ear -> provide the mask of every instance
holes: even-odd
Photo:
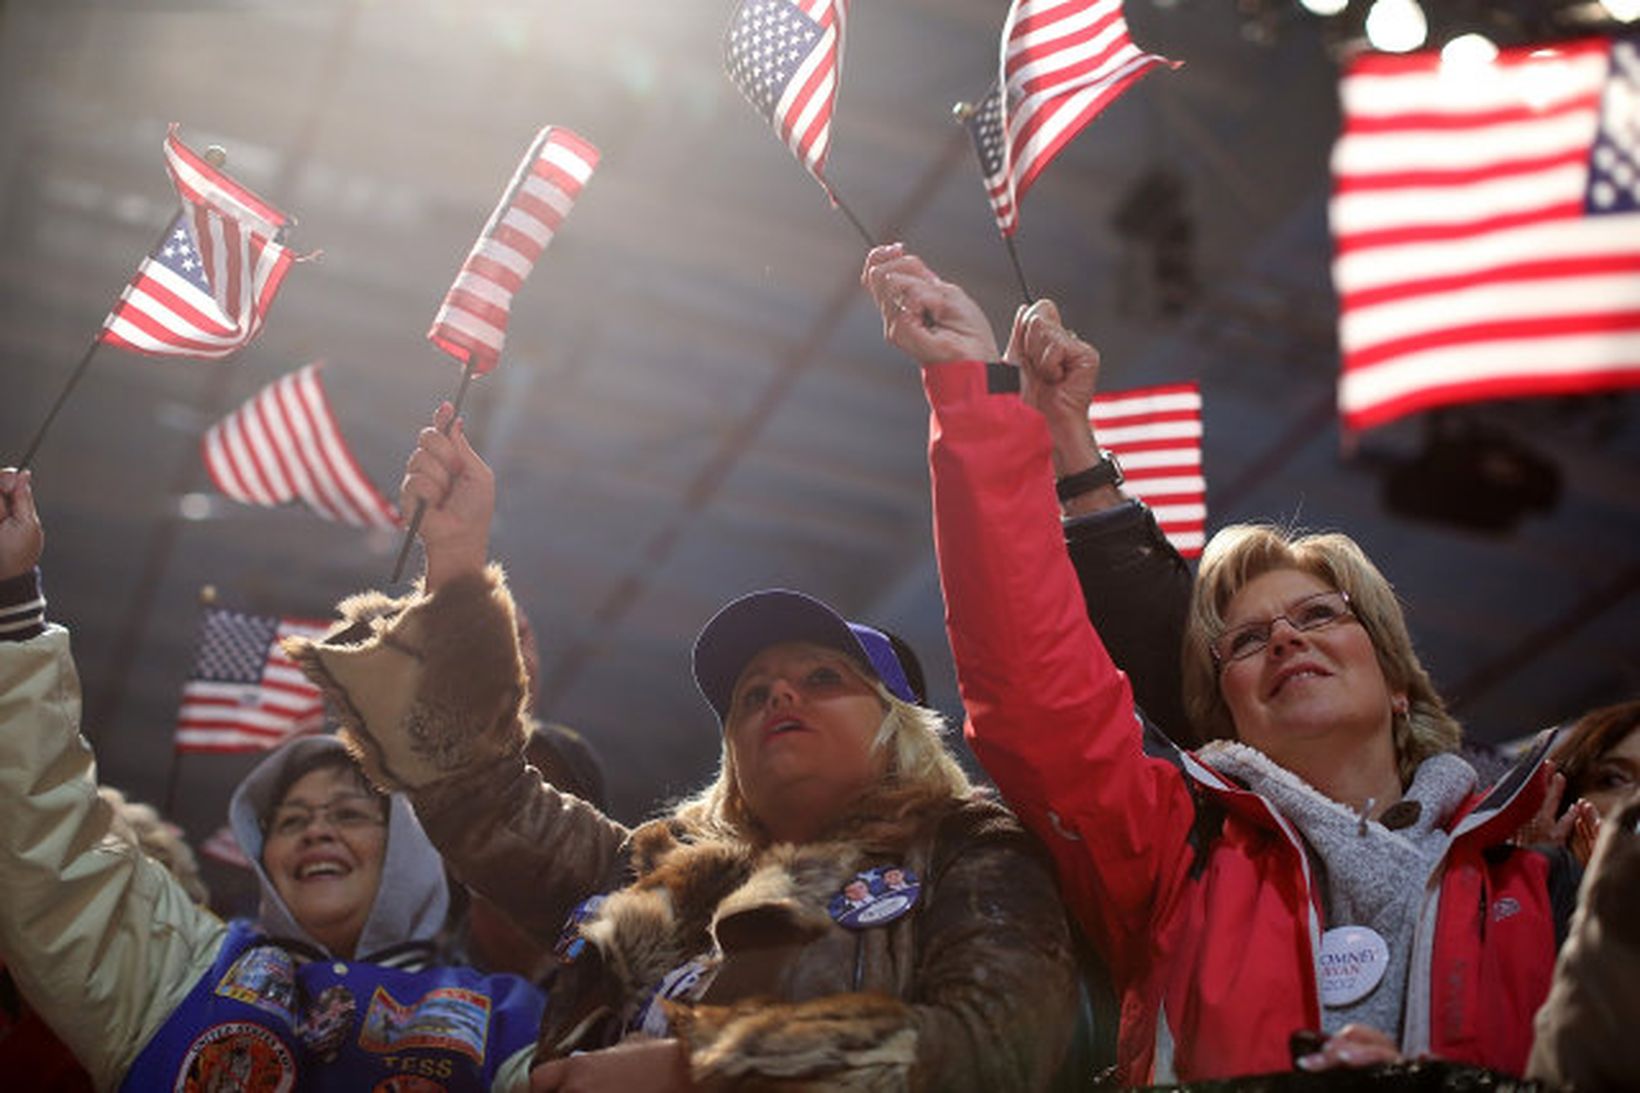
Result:
[[[1410,704],[1406,691],[1396,691],[1391,694],[1391,708],[1394,714],[1405,717],[1409,712]]]

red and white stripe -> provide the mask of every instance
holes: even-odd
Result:
[[[482,375],[495,367],[502,352],[512,299],[564,221],[596,167],[601,155],[592,144],[567,128],[547,126],[538,133],[439,308],[427,336],[434,344]]]
[[[1121,0],[1013,0],[1002,32],[1000,65],[1007,136],[1008,174],[1014,188],[1012,204],[1017,206],[1042,170],[1078,132],[1145,73],[1159,64],[1177,68],[1179,64],[1138,49],[1129,37]]]
[[[213,482],[222,493],[243,503],[271,507],[298,500],[325,519],[363,527],[393,528],[400,524],[400,514],[364,474],[341,432],[321,381],[318,361],[276,380],[207,431],[202,440],[203,459]]]
[[[205,856],[232,867],[247,869],[252,867],[251,860],[241,847],[230,826],[224,825],[211,834],[199,847],[199,852]]]
[[[105,321],[101,341],[150,355],[214,359],[230,356],[257,336],[294,256],[275,239],[289,220],[284,214],[197,156],[180,141],[175,124],[170,127],[164,146],[167,167],[185,210],[184,220],[205,267],[212,294],[206,294],[147,256]]]
[[[778,134],[801,163],[824,185],[823,170],[829,148],[831,124],[840,83],[847,0],[793,0],[795,6],[822,28],[822,36],[788,84],[776,104],[773,117]]]
[[[225,683],[191,679],[184,684],[174,745],[178,752],[225,753],[271,749],[292,736],[320,730],[324,722],[324,701],[320,691],[282,649],[281,640],[289,636],[319,637],[328,630],[330,624],[317,620],[281,618],[275,639],[268,651],[260,683],[252,684]]]
[[[1357,431],[1435,406],[1484,399],[1572,393],[1640,383],[1640,213],[1585,213],[1588,163],[1613,62],[1611,42],[1597,40],[1503,51],[1492,65],[1462,71],[1443,66],[1438,54],[1361,57],[1342,79],[1343,129],[1333,154],[1334,193],[1331,204],[1342,362],[1339,404],[1345,427]]]
[[[1206,492],[1202,463],[1201,395],[1197,383],[1144,388],[1095,396],[1089,418],[1098,443],[1116,454],[1125,475],[1124,491],[1145,501],[1173,545],[1186,557],[1199,556],[1205,542]]]

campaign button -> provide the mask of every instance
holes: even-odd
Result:
[[[1327,930],[1323,936],[1318,965],[1318,978],[1321,1001],[1327,1007],[1336,1008],[1354,1004],[1374,990],[1387,970],[1389,954],[1386,942],[1376,931],[1364,926],[1345,926]]]

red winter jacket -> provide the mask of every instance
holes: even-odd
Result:
[[[1052,850],[1069,906],[1109,963],[1124,996],[1119,1062],[1124,1082],[1141,1083],[1150,1077],[1158,1003],[1167,1016],[1179,1079],[1197,1080],[1290,1069],[1289,1033],[1322,1027],[1315,968],[1323,921],[1307,857],[1297,832],[1265,799],[1215,773],[1186,751],[1147,756],[1127,679],[1112,663],[1088,619],[1065,548],[1051,484],[1050,441],[1041,415],[1020,400],[1004,366],[957,362],[926,367],[923,380],[933,409],[930,448],[936,541],[949,629],[973,749],[1020,817]],[[1521,1073],[1530,1047],[1533,1014],[1547,994],[1556,950],[1547,857],[1505,843],[1538,806],[1545,786],[1534,755],[1490,793],[1460,808],[1438,882],[1426,896],[1415,939],[1402,1041],[1405,1050]]]

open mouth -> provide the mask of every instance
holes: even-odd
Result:
[[[1324,678],[1330,674],[1318,668],[1310,667],[1305,667],[1285,673],[1278,678],[1270,693],[1272,697],[1280,693],[1291,681],[1316,678]]]
[[[764,732],[765,739],[771,738],[796,732],[804,731],[806,727],[802,722],[796,719],[785,719],[771,723],[765,727]]]
[[[295,874],[297,881],[304,881],[320,877],[345,875],[349,871],[346,866],[339,862],[330,860],[323,860],[304,864],[296,870]]]

